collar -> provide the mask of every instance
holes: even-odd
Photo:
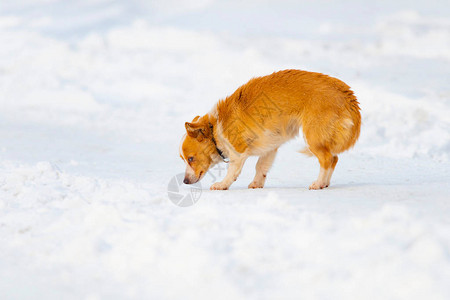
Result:
[[[213,125],[210,122],[209,125],[211,131],[212,141],[215,147],[217,152],[225,163],[228,163],[229,161],[229,160],[224,154],[222,150],[218,148],[217,143],[214,137]]]

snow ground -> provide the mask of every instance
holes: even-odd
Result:
[[[246,299],[448,299],[450,295],[450,127],[450,6],[444,1],[347,2],[335,5],[326,1],[249,3],[206,1],[169,2],[120,1],[3,1],[0,10],[0,265],[0,299]],[[177,152],[185,121],[208,111],[212,105],[250,78],[286,68],[298,68],[326,73],[340,78],[352,86],[361,103],[363,118],[362,136],[354,149],[341,156],[330,189],[319,191],[306,190],[318,173],[318,162],[294,152],[302,147],[302,140],[291,142],[281,149],[264,190],[247,190],[256,160],[251,158],[230,191],[208,191],[208,187],[225,172],[216,168],[202,182],[203,189],[198,203],[186,209],[174,205],[168,199],[167,186],[172,177],[185,170]]]

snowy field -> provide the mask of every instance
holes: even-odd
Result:
[[[450,5],[448,1],[247,1],[115,1],[1,0],[0,11],[0,299],[436,299],[450,299]],[[340,78],[351,86],[361,103],[363,122],[361,136],[355,148],[341,156],[329,189],[309,192],[308,187],[318,174],[318,161],[295,152],[304,146],[301,138],[282,147],[263,190],[246,190],[254,174],[255,159],[248,160],[242,174],[229,191],[209,191],[210,184],[224,176],[224,168],[215,168],[201,182],[203,189],[197,204],[182,209],[168,200],[168,184],[174,176],[185,171],[177,151],[186,121],[207,112],[218,99],[225,97],[250,78],[289,68],[321,72]],[[181,193],[190,193],[190,186],[181,186]]]

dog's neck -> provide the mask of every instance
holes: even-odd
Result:
[[[211,139],[215,147],[217,152],[224,162],[227,163],[229,162],[229,160],[225,155],[223,151],[218,147],[217,142],[214,135],[214,127],[211,122],[210,124],[209,122],[209,126],[211,131]]]

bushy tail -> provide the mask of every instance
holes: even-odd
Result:
[[[336,126],[337,130],[335,131],[340,134],[335,135],[334,140],[334,144],[331,150],[334,153],[340,153],[347,150],[352,147],[353,147],[360,135],[361,119],[359,104],[357,100],[352,91],[348,91],[348,95],[347,110],[346,115],[341,118]]]
[[[347,148],[349,148],[353,146],[359,137],[360,133],[361,121],[361,117],[359,103],[354,95],[353,96],[349,102],[349,109],[352,121],[354,126],[353,125],[352,135],[349,141],[348,140],[348,144]]]
[[[298,151],[298,152],[310,157],[314,156],[314,155],[307,146],[306,148],[305,146],[305,148]]]

